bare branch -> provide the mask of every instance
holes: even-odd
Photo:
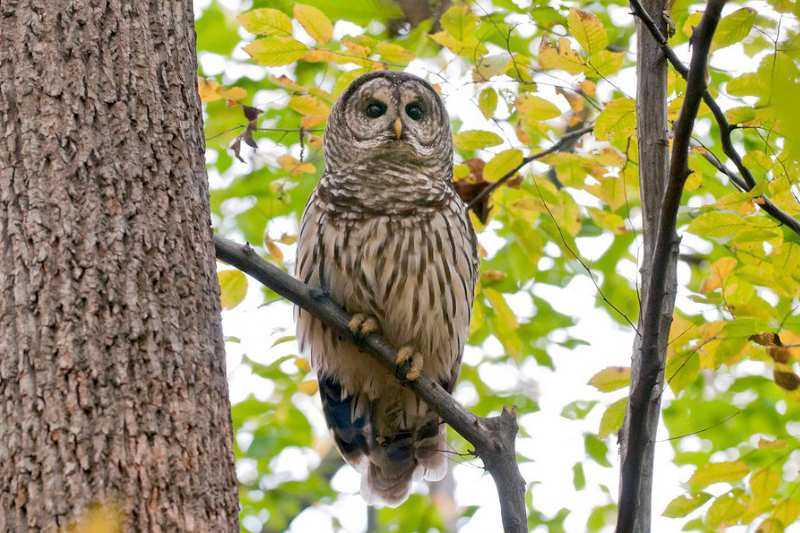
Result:
[[[645,295],[641,312],[641,337],[638,356],[640,369],[631,385],[626,425],[628,429],[626,449],[621,466],[621,484],[617,533],[633,532],[639,512],[639,489],[644,474],[645,452],[653,440],[655,427],[652,417],[658,417],[658,411],[650,408],[659,404],[664,369],[663,348],[666,344],[664,321],[671,321],[671,312],[667,315],[662,312],[665,299],[674,302],[675,294],[669,290],[668,274],[676,265],[679,240],[676,231],[677,216],[684,184],[690,172],[688,165],[688,154],[693,126],[706,88],[705,77],[712,38],[726,0],[709,0],[702,18],[693,35],[693,53],[687,79],[687,87],[682,107],[673,129],[674,135],[669,174],[661,204],[648,276],[645,282]]]
[[[720,130],[720,135],[723,151],[734,164],[741,176],[741,180],[745,185],[741,188],[746,191],[752,190],[758,184],[749,169],[744,165],[741,157],[733,145],[731,138],[731,133],[733,129],[726,119],[725,115],[705,86],[701,97],[711,111]],[[667,40],[642,5],[640,0],[629,0],[635,15],[640,18],[642,22],[660,46],[668,60],[683,78],[687,79],[689,70],[680,60],[669,45]],[[767,213],[800,236],[800,221],[783,211],[762,194],[759,204]],[[726,171],[729,176],[732,174]]]
[[[483,460],[485,468],[493,478],[497,487],[504,529],[506,533],[527,533],[525,485],[516,461],[515,438],[518,428],[516,420],[517,409],[505,407],[500,416],[485,418],[476,416],[462,406],[436,382],[423,373],[414,382],[403,379],[410,369],[408,362],[401,368],[395,365],[397,351],[384,337],[373,333],[362,339],[353,336],[348,326],[352,317],[331,300],[326,293],[318,289],[313,289],[263,259],[248,245],[238,244],[214,234],[213,239],[217,258],[243,271],[271,289],[340,332],[390,372],[397,377],[399,382],[410,389],[474,447],[476,454]]]

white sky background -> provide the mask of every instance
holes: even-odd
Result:
[[[595,305],[598,294],[586,275],[574,277],[566,287],[537,284],[532,291],[549,302],[557,311],[576,319],[576,325],[568,330],[571,336],[588,341],[589,345],[568,350],[553,344],[548,351],[556,366],[555,372],[528,360],[518,369],[515,364],[481,366],[481,377],[492,389],[503,390],[520,386],[520,381],[533,382],[541,411],[522,415],[519,423],[531,437],[518,439],[517,452],[534,461],[523,464],[522,473],[528,483],[537,482],[532,490],[535,507],[551,518],[563,507],[572,510],[564,525],[568,532],[584,531],[589,513],[595,506],[609,504],[617,500],[619,467],[616,442],[608,438],[612,468],[604,468],[585,458],[584,432],[596,432],[605,407],[627,394],[627,389],[604,395],[586,384],[603,367],[629,365],[634,332],[622,329]],[[298,351],[294,342],[271,347],[277,338],[294,334],[292,306],[282,301],[263,307],[259,284],[251,279],[247,299],[234,310],[223,312],[224,334],[242,341],[226,343],[231,400],[235,404],[252,394],[264,401],[272,395],[272,383],[254,375],[241,363],[243,354],[264,364]],[[449,65],[431,60],[414,60],[407,70],[440,84],[451,117],[463,121],[462,130],[479,129],[498,132],[508,143],[485,152],[484,156],[513,147],[522,148],[509,124],[502,132],[494,122],[486,120],[477,108],[475,88],[456,61]],[[333,506],[320,506],[306,510],[293,522],[290,532],[333,532],[331,516],[336,516],[345,532],[363,532],[366,526],[366,507],[359,495],[359,475],[347,466],[334,477],[333,486],[344,494]],[[496,490],[491,478],[474,464],[462,463],[454,466],[457,505],[481,505],[480,510],[460,529],[460,533],[481,533],[501,530]],[[693,467],[676,467],[672,462],[674,454],[668,441],[656,445],[656,464],[653,499],[653,531],[676,531],[684,521],[660,517],[668,502],[686,491],[681,483],[690,477]],[[258,80],[269,74],[291,73],[291,67],[275,68],[237,64],[217,55],[203,53],[199,58],[207,75],[223,74],[223,83],[244,75]],[[211,188],[221,188],[251,169],[251,164],[273,163],[287,149],[262,138],[256,153],[242,151],[248,164],[236,162],[225,176],[210,173]],[[289,448],[272,460],[275,471],[288,477],[303,479],[318,463],[319,455]],[[739,44],[713,54],[711,66],[738,73],[755,70],[761,57],[749,59]],[[319,437],[327,435],[317,396],[296,395],[295,402],[309,416]],[[583,260],[590,262],[599,257],[611,243],[610,235],[576,240]],[[584,420],[576,421],[561,417],[563,407],[576,400],[600,402]],[[468,347],[463,360],[475,365],[483,356],[503,353],[500,343],[491,337],[481,348]],[[513,310],[524,320],[533,313],[532,299],[525,291],[506,297]],[[635,68],[626,68],[614,81],[628,96],[635,96]],[[267,230],[274,239],[285,232],[297,234],[297,220],[272,220]],[[266,106],[287,97],[283,91],[261,91],[253,98],[253,105]],[[491,232],[492,225],[478,237],[491,257],[504,243]],[[580,493],[573,488],[573,464],[583,461],[587,484]],[[617,24],[630,24],[631,16],[627,8],[611,6],[608,13]],[[334,36],[356,35],[363,31],[353,23],[337,22]],[[456,398],[468,405],[476,395],[471,385],[462,384],[456,391]],[[555,95],[555,88],[539,84],[539,93],[567,109],[566,101]],[[221,0],[221,4],[236,14],[247,10],[247,4],[238,0]],[[619,265],[619,272],[633,280],[638,267],[629,262]],[[698,306],[679,293],[677,306],[696,313]],[[244,201],[227,202],[223,207],[233,214],[249,207]],[[601,81],[598,85],[599,100],[608,100],[613,88]],[[683,245],[706,252],[703,241],[685,237]],[[679,264],[679,287],[688,279],[688,268]],[[702,135],[710,129],[709,120],[699,122],[695,132]],[[245,463],[238,466],[240,476],[253,475],[253,468]],[[195,1],[195,12],[198,17],[211,0]],[[768,11],[766,2],[749,2],[761,15]],[[685,44],[675,50],[686,63],[690,54]],[[282,246],[286,258],[294,258],[294,246]],[[598,202],[588,195],[578,197],[581,204]],[[258,530],[261,524],[244,522],[243,529]],[[237,59],[247,59],[240,46],[233,55]],[[562,85],[570,87],[572,78],[563,73]],[[664,406],[672,399],[671,390],[664,393]],[[658,438],[663,440],[667,434],[661,422]],[[446,82],[428,74],[439,70]],[[558,253],[558,247],[550,243],[547,253]],[[695,438],[686,445],[701,446],[701,439]],[[531,167],[537,173],[547,168],[542,165]],[[720,100],[723,109],[735,104]],[[516,29],[524,36],[527,30],[524,25]],[[728,529],[732,532],[748,531],[741,527]],[[541,259],[540,268],[546,268],[548,259]],[[725,15],[741,6],[727,7]],[[607,487],[608,494],[597,488],[598,484]],[[416,490],[427,491],[423,483]],[[545,82],[558,82],[550,76]],[[295,34],[302,40],[302,29]],[[501,101],[497,114],[505,107]],[[636,213],[631,218],[639,225]]]

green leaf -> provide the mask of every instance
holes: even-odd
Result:
[[[480,111],[486,119],[491,119],[495,112],[497,106],[498,100],[497,92],[492,88],[487,88],[482,90],[478,97],[478,103]]]
[[[757,217],[749,220],[737,214],[725,212],[713,211],[701,215],[692,221],[687,228],[689,232],[702,237],[726,237],[751,228],[750,221],[761,225],[761,222],[756,222]]]
[[[632,136],[636,129],[636,118],[635,114],[636,110],[635,102],[631,99],[627,98],[620,98],[607,103],[605,108],[599,115],[595,123],[594,135],[599,140],[604,140],[623,139]]]
[[[739,461],[726,461],[728,462],[709,463],[703,464],[698,467],[689,480],[688,483],[693,486],[703,486],[715,483],[738,481],[749,473],[749,468],[746,463]]]
[[[494,156],[484,167],[483,172],[483,176],[486,181],[495,182],[521,163],[523,159],[522,152],[516,149],[509,149],[501,152]]]
[[[502,137],[492,132],[477,130],[469,130],[460,133],[454,136],[454,141],[457,146],[464,150],[476,150],[498,145],[503,143]]]
[[[610,434],[618,432],[623,425],[627,403],[627,397],[623,397],[610,405],[603,414],[600,422],[599,431],[599,437],[604,438]]]
[[[515,103],[517,111],[523,119],[530,124],[535,124],[536,122],[559,117],[561,113],[560,109],[553,103],[541,97],[528,94],[523,94],[516,98]]]
[[[603,50],[590,58],[588,62],[592,70],[587,70],[586,75],[591,78],[601,77],[605,78],[619,71],[623,64],[624,58],[624,54],[620,52],[614,52],[607,50]]]
[[[610,392],[628,386],[630,382],[630,367],[612,366],[614,367],[608,367],[595,374],[588,383],[602,392]]]
[[[741,41],[749,34],[758,16],[758,12],[754,9],[749,7],[745,7],[734,12],[722,18],[719,22],[716,30],[712,39],[711,52],[732,45]]]
[[[585,448],[587,455],[600,465],[606,467],[611,467],[611,463],[607,460],[608,448],[605,442],[596,436],[591,434],[585,434]]]
[[[259,8],[243,14],[238,17],[239,21],[244,28],[251,33],[268,36],[275,35],[291,38],[292,34],[292,22],[290,17],[283,12],[277,9],[267,8]]]
[[[308,51],[308,47],[304,44],[292,38],[280,36],[272,36],[258,39],[244,46],[244,50],[258,63],[267,66],[279,66],[293,63],[302,57]]]
[[[581,490],[586,487],[586,482],[585,475],[582,463],[578,462],[573,467],[573,485],[576,490]]]
[[[464,41],[474,36],[477,30],[478,19],[470,10],[467,6],[452,6],[441,17],[440,21],[441,27],[458,41]]]
[[[490,288],[484,288],[483,292],[493,309],[495,313],[502,321],[510,326],[510,328],[515,330],[519,328],[516,316],[508,305],[502,294],[495,290]]]
[[[221,291],[221,304],[224,309],[232,309],[239,305],[244,299],[246,295],[248,284],[244,273],[238,270],[225,270],[217,272]]]
[[[318,8],[310,5],[302,4],[293,4],[293,11],[295,18],[312,38],[316,40],[320,45],[325,45],[331,40],[333,27],[329,18]]]
[[[711,498],[711,494],[703,492],[698,492],[687,495],[682,495],[677,497],[670,502],[662,514],[662,516],[673,518],[679,518],[684,517],[694,510],[700,507]]]
[[[730,124],[739,125],[754,120],[756,117],[756,111],[753,107],[747,106],[738,106],[730,109],[725,112],[726,119]]]
[[[591,56],[606,48],[608,44],[608,39],[602,22],[596,15],[573,8],[568,15],[567,20],[569,30],[585,51]]]

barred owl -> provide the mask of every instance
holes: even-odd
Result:
[[[333,107],[324,133],[325,172],[308,201],[301,222],[295,275],[307,284],[325,290],[336,303],[355,316],[349,327],[356,336],[378,331],[399,349],[398,364],[410,361],[409,381],[417,378],[422,370],[451,393],[458,377],[461,358],[469,327],[479,263],[476,238],[467,211],[452,185],[453,157],[451,127],[443,102],[430,84],[414,75],[379,70],[359,77],[343,92]],[[324,415],[337,447],[348,463],[362,472],[361,494],[368,503],[382,502],[394,506],[406,500],[412,480],[438,480],[446,473],[445,428],[440,418],[387,371],[345,337],[300,309],[297,318],[297,336],[302,351],[309,355],[317,373]]]

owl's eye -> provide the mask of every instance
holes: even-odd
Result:
[[[422,119],[423,113],[422,109],[419,104],[415,103],[410,103],[405,107],[405,111],[408,116],[412,119],[416,121]]]
[[[381,102],[377,101],[373,101],[367,106],[366,111],[366,115],[370,118],[377,118],[381,116],[385,113],[387,108],[385,104]]]

